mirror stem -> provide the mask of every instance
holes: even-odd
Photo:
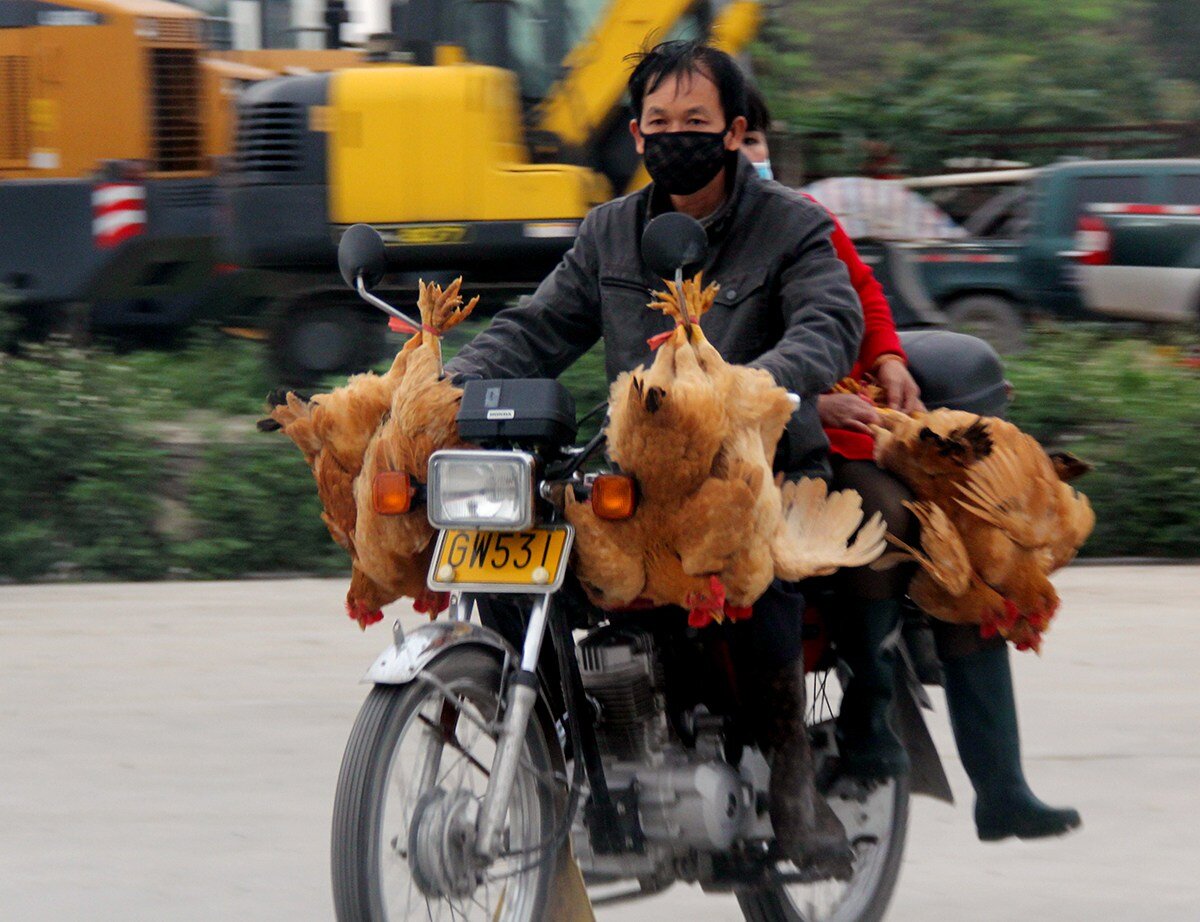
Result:
[[[361,272],[356,279],[356,288],[357,292],[363,300],[384,312],[403,321],[417,330],[421,330],[421,323],[414,321],[406,315],[373,294],[366,287]]]
[[[681,266],[675,269],[675,284],[678,296],[681,313],[686,327],[690,327],[692,323],[687,307],[683,284],[683,270]]]

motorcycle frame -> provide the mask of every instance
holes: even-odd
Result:
[[[541,697],[538,667],[547,627],[551,624],[553,599],[561,590],[557,587],[537,594],[526,626],[518,663],[514,646],[497,631],[470,622],[476,594],[463,592],[454,596],[448,621],[427,623],[406,638],[398,620],[393,627],[393,643],[373,664],[362,681],[377,684],[402,684],[424,678],[425,669],[448,650],[461,645],[481,646],[503,655],[501,696],[504,712],[489,778],[476,823],[475,853],[483,866],[494,860],[501,846],[502,831],[529,722]],[[623,824],[609,791],[593,722],[582,719],[584,696],[570,625],[560,612],[554,637],[576,771],[565,828],[568,832],[585,772],[593,806],[589,829],[596,853],[613,853],[637,845]],[[906,699],[897,710],[900,729],[914,762],[914,791],[953,802],[948,782],[919,709],[929,703],[910,668],[908,680],[899,687],[897,698]],[[370,292],[363,271],[359,270],[352,286],[363,300],[391,316],[417,327],[409,317]],[[600,434],[586,448],[569,450],[567,464],[557,472],[564,480],[570,478],[603,442]],[[432,763],[422,766],[422,780],[436,776],[438,756],[431,756]],[[682,267],[674,272],[678,290],[682,292]],[[544,483],[540,484],[536,494],[546,500]]]
[[[453,648],[465,645],[483,647],[502,658],[503,685],[501,690],[504,709],[488,783],[476,822],[475,853],[484,867],[496,858],[501,847],[503,823],[510,802],[524,739],[535,709],[544,695],[539,663],[547,632],[551,628],[558,658],[561,688],[576,767],[571,786],[577,798],[583,783],[591,795],[589,829],[594,850],[601,855],[636,849],[636,829],[630,828],[629,816],[624,822],[609,790],[593,722],[582,719],[582,683],[574,654],[575,644],[563,607],[554,605],[555,592],[537,595],[528,615],[520,654],[502,633],[471,620],[479,594],[462,592],[453,596],[447,620],[431,622],[405,635],[398,621],[394,625],[394,642],[370,668],[362,681],[377,684],[400,684],[423,679],[428,666]],[[932,706],[910,668],[904,668],[907,680],[898,685],[896,716],[899,734],[908,748],[913,765],[910,781],[913,792],[953,803],[950,787],[920,709]],[[437,766],[421,766],[422,777],[436,776]],[[570,825],[572,815],[560,821]],[[549,701],[541,700],[549,714]],[[907,650],[900,659],[907,663]]]

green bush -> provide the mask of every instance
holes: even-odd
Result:
[[[1081,553],[1090,556],[1200,557],[1200,370],[1188,365],[1189,342],[1180,340],[1155,346],[1140,339],[1115,338],[1111,330],[1061,327],[1038,331],[1027,354],[1009,359],[1007,373],[1017,392],[1010,418],[1050,449],[1069,449],[1095,465],[1095,470],[1075,483],[1090,499],[1098,515],[1095,532]]]
[[[136,380],[123,376],[85,353],[55,344],[28,348],[25,358],[7,356],[0,360],[0,559],[0,575],[25,579],[57,571],[69,576],[143,579],[161,576],[166,570],[165,548],[155,526],[159,503],[148,485],[155,483],[163,456],[125,408],[136,401]]]
[[[222,578],[255,573],[345,573],[346,557],[324,529],[312,476],[299,453],[285,437],[253,433],[244,415],[237,426],[196,410],[229,407],[243,413],[259,412],[266,382],[255,345],[209,339],[170,353],[117,356],[102,350],[80,351],[55,343],[30,347],[22,357],[0,357],[0,578],[148,579],[168,576]],[[1116,336],[1113,329],[1073,326],[1035,331],[1029,352],[1008,361],[1007,373],[1017,390],[1011,418],[1050,448],[1067,448],[1097,467],[1077,483],[1097,509],[1098,525],[1085,555],[1200,557],[1200,371],[1185,365],[1187,342],[1156,344]],[[606,397],[602,349],[597,347],[564,375],[581,414]],[[187,436],[165,445],[164,426]],[[580,432],[586,439],[600,423],[599,416]]]
[[[206,578],[222,578],[254,573],[289,572],[338,573],[348,566],[346,553],[331,540],[320,516],[321,510],[312,476],[300,453],[285,437],[262,435],[261,440],[243,444],[213,443],[204,450],[199,470],[187,481],[187,503],[195,536],[177,544],[173,550],[174,563],[186,574]]]
[[[95,350],[92,356],[114,374],[138,382],[129,392],[129,407],[145,419],[174,419],[184,410],[202,410],[225,415],[254,414],[262,411],[264,396],[278,383],[271,378],[261,343],[226,336],[211,328],[199,327],[178,348],[144,349],[119,354],[101,349]]]

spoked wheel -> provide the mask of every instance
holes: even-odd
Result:
[[[898,879],[907,830],[909,791],[907,778],[882,783],[869,790],[833,790],[826,798],[842,823],[855,852],[854,871],[850,881],[829,880],[812,883],[789,883],[786,878],[793,869],[789,863],[781,862],[776,868],[781,880],[773,885],[737,893],[745,918],[751,922],[877,922],[884,917]],[[809,676],[809,723],[818,778],[828,760],[836,756],[835,725],[836,703],[840,701],[840,692],[829,684],[830,671]]]
[[[501,668],[496,658],[481,649],[450,650],[415,681],[402,686],[376,686],[367,697],[348,742],[338,783],[333,821],[332,867],[335,908],[340,922],[397,922],[408,919],[531,922],[541,919],[555,858],[544,850],[553,834],[562,778],[555,778],[547,733],[536,718],[531,718],[508,810],[499,859],[484,868],[474,854],[474,830],[496,749]]]

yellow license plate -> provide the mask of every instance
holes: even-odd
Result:
[[[429,584],[433,589],[447,590],[529,592],[553,591],[560,587],[566,571],[573,531],[569,526],[533,528],[520,532],[501,532],[447,529],[441,532],[429,575]]]

